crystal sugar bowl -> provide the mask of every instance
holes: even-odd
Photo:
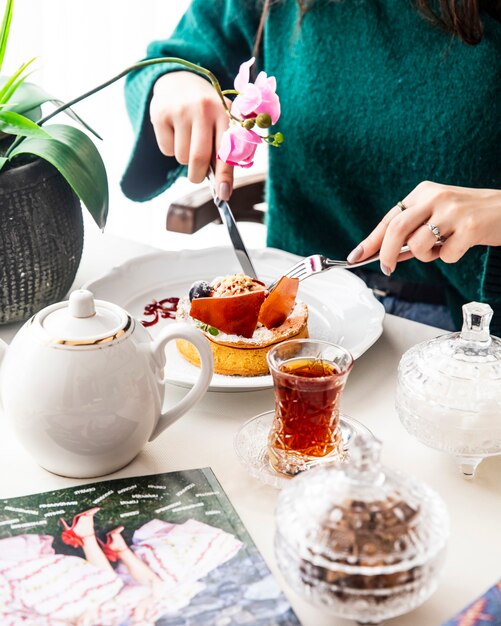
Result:
[[[381,466],[379,460],[381,442],[362,434],[353,443],[349,462],[341,466],[322,466],[295,477],[280,494],[276,512],[275,548],[278,564],[286,580],[292,588],[312,603],[320,606],[338,616],[355,620],[360,624],[381,624],[384,620],[409,612],[427,599],[436,588],[445,553],[448,531],[448,514],[441,498],[427,486]]]
[[[492,317],[492,308],[486,304],[472,302],[463,306],[463,326],[461,332],[443,335],[435,339],[416,345],[404,354],[399,365],[396,399],[397,412],[405,428],[421,442],[431,447],[452,454],[458,462],[462,473],[467,478],[473,478],[478,465],[485,457],[501,454],[501,339],[489,335],[489,324]]]

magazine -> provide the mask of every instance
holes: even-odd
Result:
[[[106,481],[0,501],[0,625],[5,626],[199,626],[243,626],[299,626],[298,620],[212,471],[206,468]]]
[[[481,596],[477,598],[453,618],[442,624],[442,626],[501,626],[501,581],[499,581],[491,587]]]

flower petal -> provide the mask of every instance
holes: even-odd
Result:
[[[280,102],[279,98],[277,94],[273,92],[268,92],[270,93],[265,94],[262,101],[255,110],[255,113],[268,113],[272,120],[272,124],[275,124],[278,120],[280,116],[281,112]]]
[[[276,91],[276,78],[273,76],[268,77],[264,71],[261,71],[258,75],[254,83],[259,89],[264,90],[270,90],[274,92]]]
[[[251,59],[245,62],[240,65],[239,71],[234,81],[234,87],[236,91],[243,92],[245,88],[249,82],[250,74],[250,68],[255,61],[255,57],[252,57]]]
[[[231,127],[233,132],[234,137],[238,137],[238,140],[249,142],[247,143],[259,144],[263,141],[259,134],[252,130],[246,129],[239,124],[235,124],[235,125]]]
[[[217,156],[224,162],[228,162],[232,151],[232,135],[229,127],[223,134],[219,148]]]
[[[254,155],[258,145],[262,142],[262,138],[254,131],[245,129],[239,124],[233,124],[224,132],[217,156],[217,158],[233,166],[250,167],[253,163]]]
[[[241,116],[244,117],[249,115],[254,112],[261,103],[262,99],[261,91],[253,84],[249,83],[241,94],[237,96],[233,102],[232,109],[236,104],[236,111],[239,111]]]

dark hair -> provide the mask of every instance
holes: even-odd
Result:
[[[437,0],[435,3],[430,0],[415,0],[417,8],[425,18],[446,32],[456,36],[465,43],[471,45],[476,45],[481,41],[483,34],[483,25],[481,17],[481,10],[484,9],[494,13],[499,12],[500,8],[500,3],[496,0],[491,0],[487,2],[482,2],[482,0]]]
[[[465,43],[471,45],[476,45],[481,41],[483,34],[483,26],[481,15],[482,10],[487,11],[497,19],[501,19],[501,0],[414,0],[416,7],[423,17],[444,31],[457,37]],[[255,41],[254,51],[255,57],[258,51],[266,18],[273,0],[263,0],[263,10]],[[296,0],[300,11],[301,20],[316,0]]]

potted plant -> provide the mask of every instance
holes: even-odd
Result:
[[[64,297],[72,284],[79,264],[83,246],[83,224],[80,201],[86,206],[99,226],[104,228],[108,204],[108,193],[106,171],[98,151],[87,134],[74,126],[58,124],[43,127],[45,120],[41,116],[41,106],[48,101],[63,109],[63,103],[51,97],[36,85],[26,81],[33,58],[8,77],[0,78],[0,323],[24,320],[37,310]],[[0,29],[0,73],[8,41],[13,9],[13,0],[7,0]],[[85,125],[70,109],[70,115]]]
[[[108,184],[105,166],[88,132],[100,138],[70,107],[136,70],[157,63],[181,65],[206,77],[216,90],[230,119],[230,126],[225,135],[218,157],[234,165],[250,166],[257,143],[262,142],[277,146],[284,140],[281,133],[259,136],[252,127],[268,128],[278,118],[279,108],[274,79],[262,72],[254,87],[249,81],[249,68],[254,59],[242,64],[234,85],[240,89],[223,91],[214,74],[206,69],[182,59],[171,57],[149,59],[132,65],[107,81],[66,103],[50,96],[37,85],[27,81],[28,70],[35,59],[29,60],[10,77],[2,77],[1,72],[11,24],[14,0],[7,0],[0,30],[0,323],[22,321],[44,306],[62,299],[71,287],[79,264],[83,246],[83,224],[80,202],[86,207],[99,227],[104,229],[108,210]],[[52,119],[63,111],[85,128],[85,132],[73,124],[52,123]],[[42,116],[41,106],[48,103],[56,107],[51,112]],[[230,107],[224,97],[229,94],[237,96]],[[249,156],[248,141],[254,148]],[[252,98],[245,97],[249,88]]]

